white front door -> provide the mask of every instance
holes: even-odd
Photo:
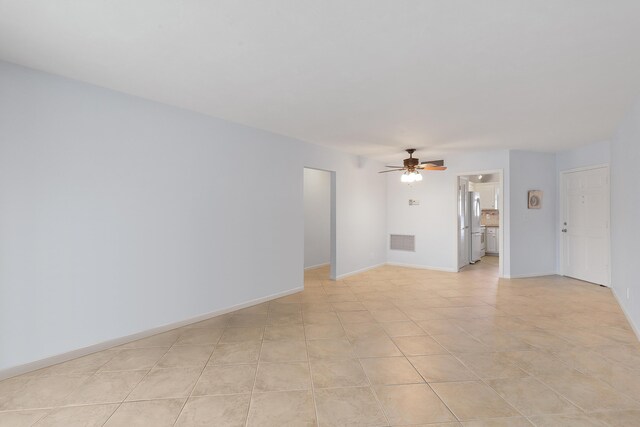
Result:
[[[610,213],[609,190],[609,170],[607,166],[584,170],[562,173],[562,216],[561,220],[562,234],[562,271],[564,275],[593,283],[609,286],[609,240],[610,236],[609,217]]]

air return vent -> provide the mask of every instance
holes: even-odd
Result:
[[[411,251],[415,252],[415,235],[404,235],[390,234],[390,249],[393,250]]]

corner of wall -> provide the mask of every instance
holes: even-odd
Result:
[[[611,181],[611,283],[619,303],[632,327],[637,333],[640,329],[640,283],[637,279],[637,263],[638,243],[640,239],[640,229],[637,224],[640,211],[640,194],[637,190],[635,183],[638,177],[637,173],[640,157],[640,98],[621,122],[611,143],[611,161],[610,165]]]

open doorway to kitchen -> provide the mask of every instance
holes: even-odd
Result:
[[[330,280],[336,280],[336,274],[335,201],[335,172],[309,168],[304,168],[304,263],[305,279]]]
[[[458,269],[469,268],[495,269],[498,276],[503,277],[503,261],[500,255],[503,248],[503,233],[502,229],[504,208],[503,197],[503,182],[502,171],[495,170],[471,173],[459,174],[457,180],[457,239]]]

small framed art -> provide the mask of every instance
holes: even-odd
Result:
[[[532,190],[528,192],[528,208],[531,209],[541,209],[542,205],[542,200],[543,192],[540,190]]]

